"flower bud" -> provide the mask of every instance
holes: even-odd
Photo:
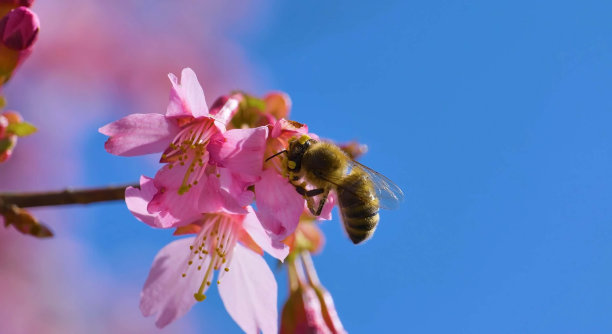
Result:
[[[265,113],[270,114],[276,119],[287,118],[289,114],[291,107],[291,99],[286,93],[282,92],[272,92],[267,94],[264,98],[266,104]]]
[[[311,257],[308,252],[302,252],[301,257],[308,280],[309,285],[314,291],[320,306],[321,314],[329,330],[334,334],[345,334],[346,332],[344,329],[336,310],[331,294],[324,288],[319,279],[317,274]]]
[[[1,163],[9,159],[12,154],[13,150],[17,143],[17,138],[21,136],[26,136],[35,133],[36,129],[33,125],[23,121],[21,116],[16,112],[12,111],[8,111],[0,114],[0,163]]]
[[[360,158],[363,154],[367,153],[368,149],[367,145],[358,143],[357,141],[352,141],[347,143],[341,144],[339,146],[344,152],[348,154],[350,158],[354,160]]]
[[[324,235],[316,223],[314,218],[308,213],[303,213],[301,217],[298,225],[294,233],[287,237],[284,241],[290,248],[291,252],[301,253],[303,251],[307,251],[311,253],[320,253],[325,243],[325,237]]]
[[[321,306],[314,290],[309,285],[303,285],[292,291],[283,308],[281,318],[280,334],[330,334],[332,333],[327,326],[321,312]]]
[[[33,45],[36,40],[39,30],[39,21],[37,15],[25,7],[19,7],[12,10],[0,20],[0,56],[0,85],[8,81],[17,67],[28,57],[32,50]]]
[[[344,329],[336,310],[331,294],[322,285],[318,284],[319,285],[313,285],[312,287],[315,292],[319,302],[320,302],[322,315],[325,322],[334,334],[340,334],[347,333]]]
[[[6,46],[11,49],[20,51],[31,47],[36,40],[39,30],[39,21],[37,15],[26,7],[19,7],[12,10],[4,17],[0,21],[0,41]]]

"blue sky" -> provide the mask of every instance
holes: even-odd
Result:
[[[612,273],[612,158],[610,125],[612,121],[612,32],[610,18],[612,7],[606,2],[523,1],[505,2],[479,1],[376,2],[330,1],[277,1],[270,5],[259,29],[235,36],[264,78],[256,94],[275,89],[289,92],[294,104],[292,119],[305,123],[319,136],[341,141],[357,139],[371,148],[362,162],[388,176],[404,189],[407,197],[399,210],[384,212],[373,240],[356,247],[344,236],[338,219],[322,224],[328,241],[324,252],[314,260],[324,284],[332,293],[341,319],[350,333],[611,333]],[[101,224],[87,225],[82,232],[101,248],[98,262],[140,286],[156,251],[171,239],[169,234],[138,225],[121,204],[98,206],[83,215],[102,215],[125,225],[100,228]],[[239,332],[216,297],[207,299],[190,313],[190,320],[206,319],[209,332]],[[90,167],[107,166],[108,176],[113,182],[134,180],[139,174],[154,175],[153,169],[143,171],[142,161],[97,155]],[[286,294],[285,276],[279,276],[281,306]],[[86,146],[101,150],[102,136],[93,138]],[[99,185],[102,178],[88,180]]]
[[[268,71],[274,88],[286,90],[294,100],[293,119],[308,123],[314,133],[337,140],[358,139],[371,147],[363,162],[395,180],[406,192],[406,200],[398,211],[383,213],[378,231],[371,241],[357,248],[346,240],[337,221],[323,225],[329,241],[324,253],[315,260],[325,284],[332,291],[344,324],[351,333],[393,332],[440,333],[604,333],[612,330],[609,314],[612,305],[611,236],[612,165],[610,124],[612,120],[612,51],[610,5],[603,2],[570,3],[561,1],[497,2],[486,1],[370,2],[338,1],[331,4],[322,1],[278,3],[266,28],[247,39],[252,57]]]

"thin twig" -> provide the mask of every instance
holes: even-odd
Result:
[[[106,187],[98,188],[75,190],[67,189],[62,191],[48,192],[20,193],[0,193],[0,204],[5,205],[15,205],[21,208],[47,206],[78,204],[86,204],[98,202],[121,200],[125,199],[125,190],[127,186],[140,187],[137,185],[124,185],[122,186]]]

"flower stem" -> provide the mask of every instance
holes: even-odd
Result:
[[[300,253],[304,266],[309,282],[313,285],[320,285],[320,282],[317,274],[311,257],[309,252],[308,251],[304,251]]]
[[[13,205],[21,208],[47,206],[78,204],[85,204],[108,201],[121,200],[125,199],[125,190],[127,186],[140,187],[137,185],[124,185],[122,186],[114,186],[76,190],[67,189],[59,191],[23,193],[0,193],[0,207],[7,207]]]

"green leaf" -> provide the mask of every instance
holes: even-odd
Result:
[[[6,99],[2,96],[0,96],[0,109],[4,108],[6,105]]]
[[[11,124],[7,127],[7,131],[21,137],[22,136],[26,136],[31,134],[37,131],[36,127],[29,123],[25,122],[21,122],[19,123],[15,123]]]

